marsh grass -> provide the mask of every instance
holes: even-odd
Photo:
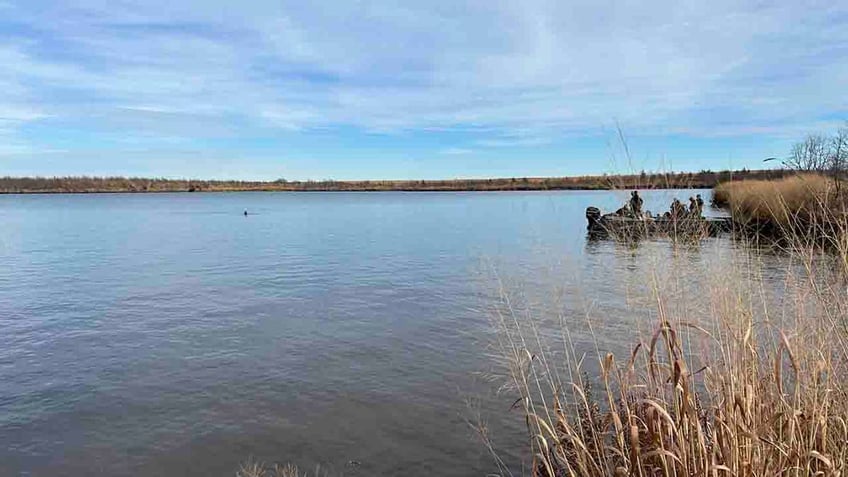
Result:
[[[505,290],[493,315],[498,332],[498,348],[507,370],[509,389],[517,398],[513,406],[522,410],[526,422],[531,474],[541,476],[591,476],[842,475],[848,467],[848,391],[844,382],[847,353],[845,324],[848,317],[844,254],[803,247],[800,240],[781,252],[782,277],[764,280],[756,247],[746,248],[701,270],[684,261],[664,260],[656,264],[632,304],[633,335],[631,352],[617,354],[598,350],[592,359],[578,353],[573,343],[568,319],[560,320],[562,330],[550,330],[551,321],[542,322],[519,312],[513,294]],[[604,314],[601,307],[589,307],[586,316],[574,318],[591,324]]]
[[[284,464],[267,464],[254,459],[250,459],[241,465],[235,477],[327,477],[327,473],[318,468],[311,474],[302,471],[296,466],[290,463]]]
[[[242,464],[240,470],[236,473],[236,477],[302,477],[297,467],[289,464],[283,466],[276,464],[269,466],[261,462],[251,460]]]
[[[727,182],[717,185],[714,191],[714,204],[728,208],[736,223],[745,228],[751,228],[758,231],[764,230],[785,237],[797,238],[809,232],[818,235],[836,236],[841,230],[836,229],[844,223],[848,204],[845,194],[840,192],[840,187],[833,179],[814,174],[799,174],[777,180],[747,180]]]

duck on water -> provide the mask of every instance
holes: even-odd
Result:
[[[730,231],[731,223],[729,218],[711,217],[702,216],[704,202],[699,193],[696,197],[690,197],[688,210],[676,197],[673,201],[668,211],[663,214],[654,215],[649,211],[642,211],[643,200],[636,191],[632,191],[630,200],[622,207],[613,213],[602,214],[600,209],[594,206],[586,208],[587,228],[590,234],[606,236],[610,235],[623,236],[642,236],[650,234],[714,236],[724,231]]]

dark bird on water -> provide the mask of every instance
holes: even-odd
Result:
[[[248,211],[245,209],[243,213],[244,216],[248,216]]]

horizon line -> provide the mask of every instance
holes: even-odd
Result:
[[[414,178],[374,179],[335,179],[331,178],[315,179],[287,179],[283,177],[275,179],[234,179],[166,176],[144,175],[90,175],[86,174],[74,175],[6,175],[0,176],[0,180],[101,180],[112,179],[166,181],[229,182],[258,183],[359,183],[368,182],[385,183],[478,181],[523,179],[532,180],[630,177],[645,175],[650,176],[699,174],[777,172],[783,169],[751,169],[743,167],[739,169],[703,169],[696,171],[689,170],[667,171],[652,171],[644,170],[632,172],[625,172],[570,175],[487,176],[477,176],[442,178]]]

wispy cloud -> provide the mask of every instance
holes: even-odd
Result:
[[[473,153],[473,149],[467,148],[452,147],[446,148],[441,150],[440,153],[444,155],[465,155]]]
[[[848,69],[848,4],[783,2],[745,4],[735,1],[699,2],[496,1],[480,3],[440,0],[402,6],[383,0],[335,3],[331,6],[295,1],[225,3],[191,0],[181,2],[84,0],[76,2],[1,2],[0,27],[0,126],[20,133],[17,141],[39,141],[20,132],[36,124],[46,124],[48,133],[72,128],[105,135],[120,127],[123,135],[182,137],[197,140],[349,127],[368,132],[427,131],[475,131],[474,148],[531,147],[546,144],[560,135],[593,133],[615,118],[630,131],[647,135],[675,133],[706,137],[756,133],[784,134],[821,124],[823,117],[848,112],[844,83]]]

